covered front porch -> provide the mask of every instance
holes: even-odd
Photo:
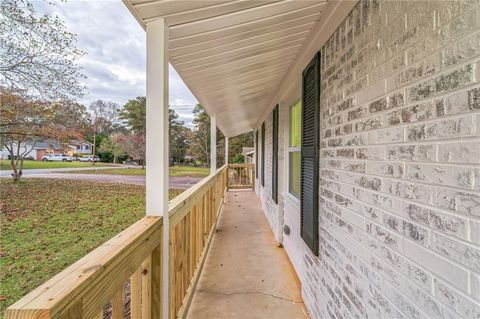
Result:
[[[163,248],[163,241],[166,224],[162,217],[145,217],[55,276],[7,309],[5,318],[163,318],[164,306],[168,308],[168,318],[309,318],[301,297],[300,283],[284,250],[276,241],[262,209],[260,200],[254,191],[254,164],[232,164],[224,166],[170,202],[169,207],[169,234],[168,257]],[[168,260],[170,271],[164,277],[163,264],[164,259]],[[162,289],[166,287],[169,297],[167,305]]]

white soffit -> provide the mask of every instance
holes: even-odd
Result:
[[[321,22],[327,8],[327,0],[278,1],[266,0],[193,1],[171,0],[124,0],[125,4],[143,27],[149,22],[159,17],[164,17],[169,27],[170,62],[195,96],[210,114],[216,114],[217,125],[226,136],[234,136],[252,130],[263,115],[271,105],[272,98],[277,95],[280,85],[308,42],[312,32]]]

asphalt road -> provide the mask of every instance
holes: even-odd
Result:
[[[64,172],[72,171],[93,170],[93,169],[97,170],[116,169],[129,167],[127,166],[103,166],[97,167],[89,166],[91,167],[69,168],[61,168],[39,169],[24,169],[23,172],[23,176],[27,176],[40,174]],[[11,176],[11,170],[1,170],[0,173],[0,177],[9,176]]]
[[[81,180],[100,182],[108,182],[132,184],[141,185],[145,185],[145,176],[125,175],[94,174],[85,174],[77,173],[69,174],[64,167],[63,169],[39,169],[23,170],[23,178],[49,178],[58,179]],[[169,184],[170,188],[181,189],[187,189],[201,180],[201,177],[182,177],[174,176],[169,178]],[[10,171],[0,171],[0,177],[4,178],[9,177],[11,173]],[[75,168],[73,169],[66,169],[77,171],[85,170],[85,168]],[[109,168],[99,168],[97,169],[107,169]],[[92,168],[86,168],[90,170]]]

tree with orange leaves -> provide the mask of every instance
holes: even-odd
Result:
[[[9,154],[12,171],[12,177],[15,182],[19,180],[22,176],[23,164],[24,159],[35,147],[36,142],[42,139],[54,139],[58,141],[67,143],[74,139],[81,139],[83,131],[83,118],[87,123],[85,108],[78,107],[78,104],[70,102],[66,103],[56,102],[52,103],[39,100],[29,99],[19,92],[10,89],[0,88],[0,138],[1,146],[5,148]],[[65,116],[66,110],[73,111],[78,115],[74,116]]]

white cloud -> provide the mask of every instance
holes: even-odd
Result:
[[[43,1],[34,2],[39,13],[46,13],[52,15],[58,15],[66,24],[69,31],[78,35],[77,47],[87,53],[78,62],[87,77],[85,83],[88,89],[88,94],[80,101],[87,105],[98,99],[113,101],[122,105],[130,99],[145,95],[145,66],[146,62],[145,33],[138,23],[121,1],[90,1],[71,0],[67,2],[55,2],[53,6]],[[170,103],[187,125],[191,126],[192,116],[191,110],[197,101],[171,66],[170,68],[169,88],[170,92]]]

